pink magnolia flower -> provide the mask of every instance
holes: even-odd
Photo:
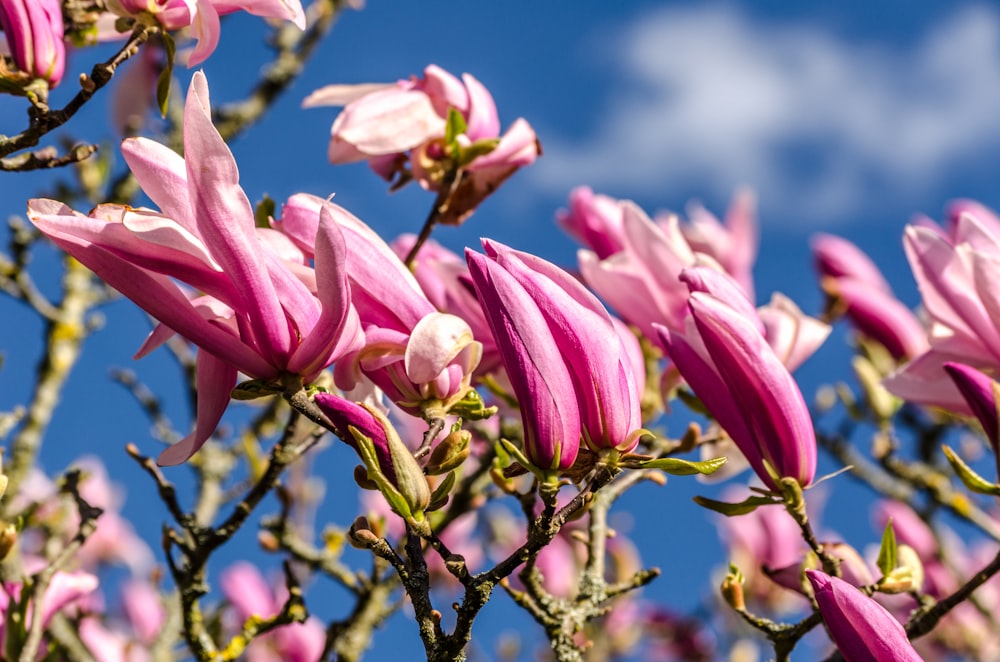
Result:
[[[657,326],[661,342],[680,373],[713,416],[732,438],[761,480],[772,489],[780,489],[769,471],[774,471],[777,477],[792,477],[804,486],[811,482],[816,468],[816,440],[807,406],[796,384],[763,335],[763,326],[749,301],[734,286],[704,289],[697,270],[685,271],[685,278],[693,288],[688,301],[691,319],[684,333]]]
[[[839,303],[851,324],[863,336],[880,342],[897,361],[909,359],[929,349],[925,330],[917,318],[894,294],[878,268],[870,258],[851,242],[832,235],[818,233],[810,242],[823,289]]]
[[[422,290],[421,286],[390,246],[368,226],[345,210],[315,196],[300,194],[291,198],[283,208],[281,217],[272,225],[307,255],[312,255],[318,208],[327,207],[343,234],[346,247],[346,271],[351,287],[352,299],[365,333],[363,346],[344,356],[338,365],[335,376],[338,387],[348,390],[355,388],[363,375],[375,383],[391,400],[411,414],[422,415],[425,409],[434,409],[433,416],[440,417],[469,390],[471,376],[482,354],[482,345],[474,338],[471,326],[459,317],[437,311]]]
[[[313,397],[316,404],[330,422],[337,436],[356,450],[365,462],[370,477],[378,483],[372,472],[377,470],[392,487],[379,485],[379,489],[389,497],[393,491],[399,502],[391,505],[410,523],[423,521],[423,512],[429,505],[431,494],[427,480],[421,468],[386,416],[372,406],[353,402],[329,393],[318,393]],[[370,452],[377,466],[370,465],[365,458],[366,452]],[[366,438],[370,445],[368,449],[361,447]]]
[[[847,662],[921,662],[921,658],[913,648],[901,624],[881,605],[845,581],[816,570],[806,570],[806,575],[812,585],[819,609],[831,637]]]
[[[54,616],[65,609],[72,608],[99,588],[98,576],[83,571],[58,571],[53,577],[40,602],[42,624],[45,629]],[[21,598],[23,583],[11,582],[4,582],[0,590],[0,643],[5,641],[7,619],[10,609],[17,609],[17,603]],[[25,571],[30,572],[39,572],[47,563],[39,558],[27,559]],[[27,616],[29,625],[38,604],[33,604],[28,607]]]
[[[756,196],[750,188],[737,190],[722,222],[699,203],[689,204],[687,210],[688,222],[681,225],[681,231],[693,250],[713,258],[725,272],[734,278],[750,300],[754,301],[754,290],[752,270],[757,255],[758,239],[758,227],[756,217]]]
[[[336,385],[345,390],[355,389],[362,373],[384,392],[388,398],[409,414],[441,419],[469,391],[472,374],[479,362],[482,350],[481,344],[473,338],[471,329],[465,321],[454,315],[432,312],[421,319],[409,333],[372,326],[366,330],[364,347],[345,356],[338,365],[335,374]]]
[[[581,186],[570,191],[568,210],[560,210],[557,214],[557,221],[564,230],[580,243],[595,254],[599,260],[603,260],[624,249],[623,232],[623,207],[620,201],[605,195],[595,194],[589,187]]]
[[[66,56],[63,38],[62,2],[58,0],[0,0],[0,23],[11,54],[18,69],[30,78],[46,79],[52,87],[58,85],[64,73]]]
[[[965,414],[972,413],[953,381],[943,378],[944,363],[961,363],[993,375],[1000,369],[1000,224],[993,214],[976,205],[965,203],[957,207],[948,231],[924,224],[907,226],[904,238],[906,253],[921,292],[924,309],[929,319],[929,348],[884,381],[885,388],[903,399],[920,404],[937,406]]]
[[[246,650],[246,659],[250,662],[319,662],[325,645],[326,631],[320,620],[310,616],[305,622],[285,625],[255,639]],[[237,627],[241,626],[243,621],[253,616],[268,618],[275,616],[280,612],[286,596],[283,584],[277,591],[271,588],[254,565],[247,562],[237,562],[222,572],[220,583],[223,594],[232,606],[238,619]]]
[[[458,224],[473,211],[478,204],[519,168],[534,162],[541,151],[535,133],[525,120],[518,118],[502,136],[494,100],[484,86],[468,73],[460,80],[436,65],[425,68],[423,79],[414,77],[392,84],[330,85],[314,92],[302,103],[306,108],[331,105],[345,107],[332,126],[328,155],[331,163],[338,164],[367,159],[373,170],[389,181],[400,175],[399,184],[415,178],[425,189],[437,191],[457,168],[461,171],[446,209],[441,207],[439,223]],[[464,119],[465,131],[455,137],[459,152],[452,154],[453,146],[445,141],[447,119],[452,108]]]
[[[573,377],[560,349],[552,328],[530,290],[495,260],[467,250],[467,258],[473,282],[501,354],[506,371],[519,405],[524,429],[524,449],[528,460],[542,470],[561,471],[573,466],[578,453],[581,434],[581,415],[574,388]]]
[[[345,240],[329,209],[319,209],[315,238],[315,269],[282,260],[289,255],[271,236],[255,228],[253,209],[241,187],[233,155],[211,122],[208,89],[204,75],[198,71],[193,78],[185,108],[183,158],[162,145],[143,138],[126,139],[122,152],[142,187],[162,212],[103,204],[86,217],[51,199],[29,201],[29,219],[56,243],[161,322],[139,353],[146,353],[176,332],[200,347],[198,358],[198,415],[194,433],[160,454],[160,464],[176,464],[187,460],[211,436],[227,405],[238,371],[259,380],[277,380],[282,374],[295,374],[309,382],[338,357],[355,348],[360,331],[344,269],[346,258]],[[205,294],[192,298],[176,283],[177,279]]]
[[[636,378],[639,373],[632,365],[634,354],[624,344],[618,328],[602,304],[579,281],[563,270],[536,256],[511,249],[496,242],[482,240],[487,257],[502,269],[535,303],[556,344],[571,375],[580,412],[584,442],[593,451],[612,448],[625,452],[630,451],[637,445],[642,424],[640,410],[640,389],[642,385]],[[489,315],[490,298],[497,293],[485,291],[484,283],[477,282],[484,310]],[[508,374],[512,381],[517,378],[509,373],[512,366],[507,362]]]
[[[220,16],[241,10],[257,16],[291,21],[301,29],[306,27],[305,15],[300,0],[109,0],[109,10],[122,16],[152,15],[163,28],[172,31],[189,27],[198,43],[188,59],[188,66],[193,67],[205,61],[216,50],[221,32]]]
[[[756,254],[757,233],[752,194],[746,191],[737,194],[723,224],[699,205],[692,205],[689,210],[691,221],[685,224],[674,214],[660,214],[655,222],[632,202],[611,200],[592,196],[587,189],[575,191],[571,201],[571,212],[562,216],[560,222],[592,250],[581,250],[578,254],[579,267],[585,282],[627,322],[637,327],[649,339],[659,342],[652,325],[659,324],[678,331],[683,329],[687,311],[688,290],[679,279],[682,270],[697,265],[708,265],[732,277],[748,299],[753,299],[752,265]]]

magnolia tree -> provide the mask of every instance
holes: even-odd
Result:
[[[333,165],[364,160],[394,190],[411,184],[427,191],[425,221],[406,236],[388,238],[319,191],[302,191],[281,204],[250,201],[227,142],[252,127],[297,76],[343,6],[326,0],[0,0],[0,21],[9,51],[2,61],[2,88],[28,108],[23,129],[0,139],[0,170],[77,172],[56,196],[4,200],[11,215],[0,271],[3,295],[29,309],[43,323],[44,343],[35,373],[3,376],[33,385],[28,400],[0,415],[4,448],[0,518],[0,644],[7,660],[357,660],[398,612],[424,650],[398,650],[403,659],[464,660],[472,648],[489,650],[476,620],[491,609],[521,609],[532,618],[552,660],[753,658],[751,651],[783,661],[795,650],[849,660],[1000,659],[996,496],[1000,495],[994,463],[1000,431],[996,374],[1000,363],[1000,217],[973,202],[955,203],[942,226],[924,218],[907,227],[903,244],[924,303],[918,316],[897,300],[874,262],[837,236],[817,235],[811,247],[826,306],[812,318],[779,293],[757,308],[752,275],[758,240],[753,196],[739,191],[723,221],[697,206],[685,220],[577,188],[557,221],[583,247],[569,268],[486,237],[457,255],[430,238],[438,226],[465,224],[511,176],[541,157],[540,139],[525,119],[502,125],[492,95],[477,78],[428,65],[421,74],[384,84],[330,85],[311,93],[304,106],[338,106],[327,149]],[[175,380],[191,393],[193,423],[177,436],[156,395],[126,372],[114,373],[155,427],[150,438],[104,442],[54,476],[41,472],[38,458],[70,372],[87,348],[95,312],[124,296],[154,321],[136,354],[168,353],[176,364]],[[643,567],[636,545],[608,519],[620,496],[641,483],[663,484],[667,475],[730,480],[725,499],[676,500],[662,487],[662,507],[718,520],[730,565],[695,615],[644,596],[662,570]],[[175,62],[193,67],[211,57],[233,11],[268,20],[274,57],[244,101],[213,107],[208,76],[196,70],[182,99],[172,82]],[[129,136],[119,146],[127,170],[94,166],[96,144],[38,147],[114,80],[114,120]],[[828,500],[858,482],[883,530],[859,550],[813,524],[817,506],[809,491],[823,479]],[[823,344],[838,319],[849,325],[854,377],[805,399],[792,373]],[[148,514],[163,521],[161,541],[142,540],[121,513],[121,496],[101,463],[124,453],[161,507]],[[351,485],[363,504],[356,519],[337,522],[321,507],[313,461],[319,453],[356,466]],[[64,78],[67,49],[84,60],[98,41],[112,43],[113,54],[75,82]],[[30,262],[48,243],[63,253],[55,294],[36,282],[54,279]],[[216,562],[243,532],[260,542],[255,562]],[[335,615],[325,614],[321,581],[341,588]],[[237,399],[255,405],[235,424],[220,424]],[[154,137],[141,136],[153,104],[164,114]],[[271,584],[260,567],[279,558],[285,571]],[[841,470],[816,475],[820,454]],[[666,579],[681,573],[664,551]]]

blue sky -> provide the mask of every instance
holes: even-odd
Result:
[[[389,81],[418,73],[429,63],[477,76],[494,94],[504,126],[523,115],[537,130],[545,153],[537,165],[518,174],[461,229],[442,228],[435,237],[456,250],[486,235],[571,266],[576,247],[556,229],[552,218],[572,187],[583,183],[612,196],[633,198],[648,211],[682,208],[695,197],[720,213],[736,185],[750,185],[758,191],[762,232],[761,256],[755,273],[761,302],[780,289],[809,311],[818,310],[818,289],[809,269],[808,235],[821,229],[846,235],[877,257],[901,298],[914,305],[919,301],[901,251],[901,228],[918,211],[937,218],[947,200],[967,195],[1000,209],[996,175],[1000,161],[1000,8],[985,3],[868,2],[610,2],[473,4],[452,2],[390,3],[372,0],[362,12],[346,12],[300,80],[259,126],[233,144],[243,183],[252,201],[267,193],[279,201],[298,191],[329,195],[389,237],[418,228],[432,199],[416,188],[391,195],[365,165],[333,167],[324,158],[333,109],[300,110],[301,100],[314,89],[332,83]],[[125,302],[108,308],[106,327],[88,342],[92,354],[75,371],[68,403],[54,423],[44,462],[53,471],[84,450],[104,455],[131,496],[125,512],[155,541],[165,512],[146,497],[147,481],[119,452],[127,440],[155,454],[146,424],[119,389],[106,387],[108,362],[135,369],[153,385],[168,389],[169,361],[155,355],[133,365],[130,356],[145,334],[145,320]],[[691,606],[694,594],[710,590],[706,572],[724,560],[713,526],[690,504],[689,495],[705,491],[690,481],[673,480],[666,488],[643,487],[633,500],[632,527],[647,561],[666,570],[649,595]],[[204,65],[215,104],[238,98],[264,59],[258,19],[236,16],[226,20],[219,52]],[[38,330],[16,305],[0,299],[0,349],[7,357],[0,375],[0,410],[23,398],[23,378],[31,372]],[[798,376],[808,397],[823,378],[844,379],[842,337],[838,335]],[[0,175],[0,212],[23,214],[25,194],[51,181],[51,174]],[[95,139],[108,133],[105,104],[94,103],[71,128],[73,137]],[[8,102],[0,106],[0,133],[19,130],[23,111]],[[865,521],[846,531],[859,544],[878,539]],[[662,533],[662,512],[673,512],[686,537]],[[331,495],[350,472],[330,459]],[[71,63],[73,73],[90,69],[90,53],[80,52]],[[169,407],[185,427],[184,403],[175,391]],[[54,96],[57,103],[72,92],[70,75]],[[489,633],[509,627],[507,621],[487,619]],[[655,515],[639,503],[657,503]],[[114,140],[107,140],[105,150],[115,155]]]

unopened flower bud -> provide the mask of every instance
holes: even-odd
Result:
[[[883,593],[893,594],[921,590],[924,578],[924,570],[923,565],[916,551],[910,546],[902,544],[897,547],[897,567],[893,570],[879,582],[878,590]]]
[[[871,410],[882,422],[891,418],[902,402],[889,393],[881,383],[883,377],[873,363],[863,356],[855,356],[852,361],[852,366],[864,393],[864,399]]]
[[[258,533],[258,542],[262,549],[269,552],[275,552],[280,550],[280,544],[276,537],[270,531],[262,531]]]
[[[369,478],[369,474],[365,467],[361,465],[356,465],[353,476],[356,483],[363,489],[374,491],[378,491],[378,486],[374,481]]]
[[[469,447],[471,439],[471,433],[462,429],[452,431],[432,451],[425,468],[428,475],[440,475],[451,471],[461,465],[469,457]]]
[[[15,525],[10,523],[5,523],[0,526],[0,561],[4,560],[10,553],[17,541],[17,530]]]
[[[745,610],[745,605],[743,585],[744,577],[738,568],[734,565],[730,564],[729,571],[721,584],[720,589],[723,598],[729,606],[736,611],[741,612]]]
[[[369,520],[363,516],[359,516],[353,522],[349,530],[347,538],[352,546],[359,549],[368,549],[373,545],[379,541],[379,537],[370,528]]]

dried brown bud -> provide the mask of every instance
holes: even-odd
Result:
[[[354,470],[354,481],[363,489],[374,491],[378,491],[378,487],[377,483],[369,478],[368,470],[362,465],[357,465]]]
[[[351,545],[360,549],[369,549],[381,539],[370,530],[370,525],[368,519],[363,516],[359,516],[352,524],[349,530],[347,538]]]

